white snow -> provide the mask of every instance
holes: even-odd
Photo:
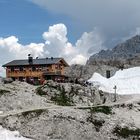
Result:
[[[140,94],[140,67],[133,67],[135,68],[131,68],[117,71],[115,75],[112,77],[108,79],[104,77],[97,73],[94,73],[92,77],[88,80],[88,82],[98,85],[101,90],[106,92],[113,93],[115,92],[114,88],[116,85],[117,89],[117,93],[120,94]]]
[[[0,115],[3,114],[3,111],[0,111]]]
[[[1,125],[0,127],[0,140],[30,140],[32,139],[28,139],[21,136],[18,131],[11,131],[4,129]]]

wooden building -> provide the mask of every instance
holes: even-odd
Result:
[[[11,78],[14,80],[24,81],[35,84],[38,83],[43,83],[44,80],[51,80],[63,82],[63,81],[67,80],[67,76],[64,75],[64,69],[69,66],[66,61],[62,58],[56,58],[50,57],[52,58],[47,58],[37,59],[39,58],[34,59],[29,55],[28,59],[22,60],[15,60],[8,63],[2,66],[6,68],[6,76],[7,78]]]

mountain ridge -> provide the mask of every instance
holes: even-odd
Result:
[[[137,35],[117,45],[113,48],[110,50],[102,50],[98,53],[91,56],[87,61],[86,65],[82,66],[83,65],[72,65],[67,71],[68,75],[70,75],[75,78],[80,79],[88,80],[93,74],[94,73],[96,72],[106,77],[107,76],[105,72],[110,71],[110,76],[112,76],[120,69],[125,69],[133,67],[140,66],[140,35]]]
[[[131,59],[139,56],[140,52],[140,35],[137,35],[129,39],[124,42],[117,45],[112,49],[111,50],[107,49],[109,50],[102,50],[98,53],[91,56],[87,62],[87,64],[92,64],[92,60],[93,62],[95,61],[110,60],[122,60]]]

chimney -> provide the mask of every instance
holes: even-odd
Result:
[[[33,58],[30,53],[29,55],[28,53],[28,62],[30,65],[33,64]]]

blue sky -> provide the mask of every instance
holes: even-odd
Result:
[[[25,44],[32,42],[38,43],[43,41],[42,37],[42,33],[48,30],[49,26],[60,23],[62,23],[66,25],[68,32],[67,36],[70,42],[75,43],[81,36],[85,32],[89,32],[96,28],[97,28],[105,39],[104,44],[107,48],[113,48],[116,44],[122,42],[123,38],[128,37],[135,33],[136,29],[140,27],[139,13],[140,1],[138,0],[129,0],[131,1],[125,0],[108,0],[104,1],[100,0],[86,0],[88,1],[80,0],[23,0],[0,0],[0,16],[1,20],[0,25],[0,37],[7,37],[13,35],[18,37],[20,43]]]
[[[41,42],[43,41],[42,37],[42,33],[48,30],[49,26],[55,24],[59,23],[63,23],[67,26],[68,30],[68,36],[71,42],[75,42],[80,36],[84,30],[83,27],[84,29],[83,25],[80,29],[80,26],[77,21],[73,19],[73,20],[69,17],[63,14],[59,14],[51,12],[46,9],[40,7],[26,0],[0,0],[0,18],[1,16],[0,25],[0,36],[3,37],[7,37],[13,35],[17,36],[22,44],[28,44],[26,43],[37,42],[35,43]]]

